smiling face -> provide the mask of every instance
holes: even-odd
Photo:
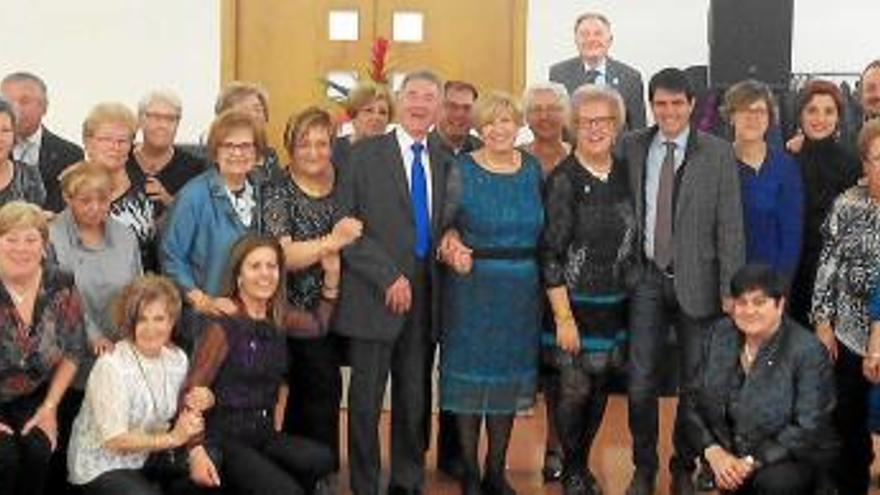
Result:
[[[126,164],[132,145],[132,136],[127,124],[116,122],[106,122],[97,126],[93,134],[85,138],[85,149],[88,160],[99,164],[112,172],[122,169]]]
[[[515,117],[511,111],[503,109],[499,109],[493,119],[487,122],[480,130],[480,135],[483,141],[486,150],[499,153],[508,152],[513,149],[518,130],[518,126]]]
[[[590,63],[597,63],[607,57],[612,41],[612,36],[609,27],[597,18],[586,18],[578,24],[575,34],[575,39],[577,47],[582,59]]]
[[[242,299],[249,299],[267,303],[271,300],[278,288],[281,275],[281,268],[276,251],[272,248],[267,246],[261,246],[254,249],[244,257],[237,277],[238,293]]]
[[[180,115],[175,107],[165,102],[159,101],[151,102],[140,117],[140,125],[143,136],[144,142],[153,148],[160,149],[170,148],[174,142],[180,119]]]
[[[747,338],[751,337],[763,339],[771,335],[779,326],[782,320],[785,303],[784,297],[777,300],[770,297],[762,290],[752,290],[742,294],[734,299],[732,315],[735,325]]]
[[[765,135],[769,126],[769,109],[765,100],[759,99],[734,111],[731,119],[734,127],[735,139],[738,142],[748,142],[763,141]]]
[[[617,132],[617,124],[613,110],[608,103],[601,101],[587,101],[577,109],[576,122],[577,142],[576,149],[587,156],[596,157],[604,157],[609,156],[613,147]]]
[[[694,101],[688,99],[686,93],[682,92],[676,92],[661,88],[657,88],[653,96],[651,103],[652,112],[661,132],[664,137],[671,139],[676,137],[688,127],[691,114],[693,110]]]
[[[330,129],[325,127],[316,125],[309,128],[298,138],[293,151],[293,161],[294,172],[313,177],[323,176],[332,169],[331,159],[331,144]]]
[[[39,127],[47,109],[47,102],[46,97],[41,88],[35,81],[19,80],[11,80],[2,84],[2,93],[15,104],[18,111],[17,131],[23,137],[30,137]]]
[[[440,89],[435,82],[425,79],[411,79],[400,90],[398,98],[398,111],[400,124],[409,135],[418,140],[423,139],[427,134],[431,126],[435,124],[440,108]]]
[[[216,155],[219,173],[225,177],[243,177],[253,169],[257,162],[257,154],[254,136],[251,128],[245,127],[233,127],[227,132],[225,137],[218,143]]]
[[[534,93],[529,106],[526,110],[526,120],[529,127],[537,139],[544,141],[562,141],[564,122],[564,109],[553,90],[542,90]]]
[[[135,347],[144,355],[152,357],[158,357],[163,349],[170,341],[175,322],[163,297],[144,303],[141,307],[135,323],[133,339]]]
[[[464,139],[468,134],[473,126],[473,109],[475,101],[475,96],[469,89],[450,89],[445,95],[443,104],[442,117],[438,125],[444,135],[453,141]]]
[[[12,279],[25,278],[36,273],[39,268],[43,258],[45,243],[39,230],[32,227],[26,228],[13,228],[0,237],[0,272]]]
[[[840,117],[837,107],[833,98],[829,94],[816,93],[805,106],[801,113],[801,127],[805,135],[812,140],[816,141],[827,138],[833,134],[837,129]]]
[[[355,134],[358,138],[375,136],[384,133],[390,119],[390,107],[388,101],[383,98],[379,98],[372,101],[360,108],[357,112],[352,121]]]
[[[880,67],[875,67],[866,71],[862,76],[860,88],[860,100],[862,108],[866,116],[872,117],[876,117],[880,116]]]

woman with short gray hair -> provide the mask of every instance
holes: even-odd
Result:
[[[536,157],[541,163],[544,176],[548,175],[557,164],[571,152],[571,145],[564,141],[564,133],[569,117],[569,98],[564,86],[558,83],[537,83],[527,88],[523,97],[523,103],[526,121],[534,137],[534,141],[525,146],[525,150]]]

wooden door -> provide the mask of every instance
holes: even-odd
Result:
[[[222,81],[243,80],[260,82],[268,89],[270,96],[269,138],[275,147],[281,150],[281,137],[287,116],[311,104],[327,104],[330,100],[321,79],[334,72],[357,72],[365,78],[373,41],[380,36],[391,40],[389,73],[393,77],[418,68],[430,68],[443,78],[469,80],[482,90],[499,89],[518,94],[522,91],[525,75],[525,26],[526,0],[224,0],[222,12]],[[356,12],[357,40],[330,41],[330,12],[335,14]],[[395,20],[421,18],[421,41],[395,41]]]

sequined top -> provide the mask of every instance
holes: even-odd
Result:
[[[322,197],[314,197],[307,194],[288,176],[286,180],[277,182],[266,188],[263,212],[264,222],[267,233],[274,237],[290,236],[294,241],[307,241],[328,235],[337,221],[343,216],[333,193]],[[323,281],[323,271],[320,264],[313,264],[305,269],[294,273],[289,272],[287,278],[287,289],[288,301],[296,307],[304,309],[313,309],[320,298]]]
[[[50,380],[56,367],[64,357],[78,363],[87,351],[84,327],[84,307],[82,299],[74,286],[73,276],[53,267],[46,267],[44,271],[34,307],[32,322],[29,326],[23,322],[5,286],[0,282],[0,404],[31,393]]]

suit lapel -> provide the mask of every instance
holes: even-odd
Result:
[[[445,193],[445,183],[446,171],[450,157],[449,155],[443,152],[439,146],[432,146],[431,140],[429,140],[429,150],[431,174],[431,185],[432,189],[431,194],[432,199],[431,208],[431,217],[432,229],[436,229],[439,225]]]
[[[647,165],[646,161],[648,152],[654,133],[648,130],[638,135],[632,156],[634,167],[630,167],[635,173],[634,181],[637,188],[633,192],[636,198],[636,213],[641,222],[644,222],[644,215],[646,198],[645,185],[646,169]]]
[[[675,202],[675,222],[678,223],[682,212],[692,198],[700,172],[702,172],[698,169],[699,157],[697,129],[691,128],[690,134],[687,145],[684,158],[682,176],[677,188],[677,196]]]
[[[401,151],[395,130],[386,135],[390,145],[381,148],[387,152],[387,156],[382,158],[382,162],[387,164],[390,169],[391,176],[398,194],[405,207],[408,216],[412,219],[412,205],[409,184],[407,179]]]

